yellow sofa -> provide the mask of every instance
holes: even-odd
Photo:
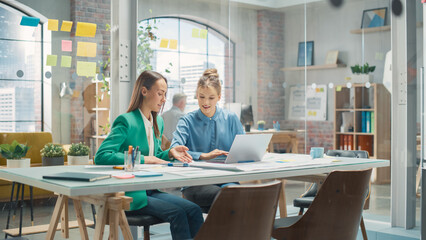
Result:
[[[15,140],[21,143],[27,144],[30,148],[27,153],[26,158],[31,158],[31,167],[41,166],[42,162],[40,151],[46,143],[52,143],[52,137],[51,133],[47,132],[27,132],[11,133],[0,132],[0,144],[10,144]],[[0,179],[0,201],[10,201],[10,196],[12,184],[8,181]],[[42,198],[46,197],[53,196],[53,193],[51,192],[36,188],[34,188],[33,195],[34,198]],[[0,165],[6,167],[6,159],[2,158],[0,154]],[[25,198],[28,199],[30,195],[29,192],[29,188],[25,188]]]

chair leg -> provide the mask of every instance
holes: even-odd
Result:
[[[368,240],[367,234],[366,231],[365,226],[362,215],[361,217],[360,226],[363,237],[364,240]]]
[[[149,225],[147,226],[142,227],[144,228],[144,240],[150,240],[150,231],[149,233],[150,229],[150,226]]]
[[[8,213],[7,222],[6,229],[9,229],[10,218],[12,207],[13,209],[13,203],[14,205],[13,198],[14,190],[15,186],[15,182],[12,182],[12,187],[10,199],[9,205],[9,209]],[[5,238],[7,238],[8,234],[6,232],[5,234]]]
[[[34,226],[34,222],[33,209],[33,187],[31,186],[29,186],[30,192],[30,202],[31,218],[31,225]]]
[[[299,214],[297,215],[303,215],[304,210],[305,209],[301,207],[299,211]]]

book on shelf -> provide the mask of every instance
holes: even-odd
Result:
[[[365,123],[366,125],[365,132],[370,133],[371,131],[371,117],[370,112],[365,112],[366,116],[365,119],[366,123]]]
[[[370,129],[371,131],[369,132],[374,133],[375,117],[374,112],[371,112],[370,117],[370,125],[371,125]]]
[[[361,113],[361,132],[366,132],[366,113],[367,112],[363,111]]]

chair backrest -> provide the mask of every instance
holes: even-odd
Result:
[[[314,239],[326,239],[330,240],[337,239],[345,239],[347,240],[356,239],[360,222],[362,211],[371,174],[371,169],[359,171],[335,171],[329,174],[311,205],[305,214],[295,223],[289,227],[274,229],[272,236],[278,239],[301,239],[307,240]]]
[[[363,150],[328,150],[326,154],[326,155],[330,156],[341,157],[345,157],[362,158],[369,158],[368,152]]]
[[[281,181],[274,181],[270,183],[255,185],[231,185],[222,189],[216,198],[212,205],[209,213],[205,222],[194,239],[210,240],[208,239],[219,239],[224,240],[228,239],[263,240],[270,239],[276,212],[279,195],[281,188]]]

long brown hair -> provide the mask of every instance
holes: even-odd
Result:
[[[221,95],[221,84],[219,78],[219,74],[217,73],[217,69],[212,68],[210,69],[206,69],[203,74],[203,75],[199,80],[197,86],[197,91],[199,87],[203,88],[212,87],[216,90],[218,95]]]
[[[131,112],[141,107],[143,102],[142,88],[144,87],[148,90],[150,90],[157,80],[164,79],[167,85],[167,79],[160,74],[154,71],[147,70],[143,72],[142,72],[138,78],[136,82],[133,90],[132,95],[127,112]],[[160,134],[157,122],[157,117],[158,113],[153,111],[151,111],[151,113],[153,117],[153,123],[154,131],[156,138],[160,138]]]

